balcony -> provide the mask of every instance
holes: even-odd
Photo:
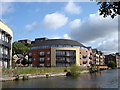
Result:
[[[91,57],[90,55],[89,59],[93,59],[92,55]]]
[[[86,64],[87,62],[87,60],[83,60],[83,64]]]
[[[2,54],[2,58],[10,59],[10,55]]]
[[[7,47],[11,48],[11,44],[4,41],[0,41],[0,45],[1,44]]]
[[[63,60],[56,60],[57,63],[65,63],[67,61]]]
[[[87,58],[87,55],[83,55],[83,58]]]

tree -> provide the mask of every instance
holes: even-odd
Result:
[[[14,42],[13,45],[13,49],[12,47],[13,53],[14,54],[23,54],[23,55],[27,53],[27,52],[30,48],[27,46],[24,45],[26,44],[19,42]]]
[[[107,66],[113,69],[115,68],[115,62],[113,61],[109,61]]]
[[[113,18],[118,15],[120,15],[120,4],[120,0],[119,1],[119,2],[99,2],[96,4],[100,5],[99,11],[101,16],[102,14],[103,16],[104,17],[111,16],[111,18]]]

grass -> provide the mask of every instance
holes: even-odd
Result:
[[[40,68],[34,67],[18,67],[20,68],[12,69],[3,69],[2,71],[2,75],[14,75],[27,74],[33,74],[46,73],[58,73],[66,71],[64,70],[67,69],[67,71],[71,71],[70,70],[71,67],[66,67],[68,68],[64,67],[48,67],[50,68],[44,67],[38,67]],[[88,70],[84,68],[83,68],[79,68],[79,71]]]

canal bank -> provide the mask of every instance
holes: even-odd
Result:
[[[84,74],[86,73],[79,74],[81,75],[77,78],[71,77],[67,77],[63,76],[57,77],[41,78],[32,79],[26,80],[10,81],[8,81],[2,82],[2,88],[118,88],[118,84],[120,84],[118,81],[118,78],[120,78],[120,76],[118,76],[118,69],[113,69],[109,70],[104,70],[100,72],[94,73],[88,73]]]
[[[43,77],[42,78],[55,77],[62,76],[66,76],[66,73],[68,72],[62,72],[60,73],[44,73],[32,74],[28,74],[14,75],[3,75],[0,80],[1,81],[7,81],[12,80],[16,80],[16,77],[19,77],[20,80],[25,79],[22,77],[27,76],[29,78],[27,79],[39,78]],[[88,73],[90,71],[86,70],[84,71],[80,71],[80,73]]]

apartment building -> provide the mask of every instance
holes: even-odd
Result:
[[[50,67],[67,67],[71,66],[75,64],[78,66],[89,67],[92,62],[93,64],[92,49],[91,47],[87,47],[82,44],[78,42],[73,40],[63,39],[56,39],[40,38],[36,38],[35,41],[31,41],[34,42],[31,48],[28,52],[29,57],[28,62],[29,60],[29,66],[37,67],[41,66]]]
[[[11,62],[12,50],[12,40],[13,34],[11,29],[5,24],[1,21],[0,22],[0,67],[5,68],[7,68],[11,66]]]
[[[93,56],[92,60],[94,64],[99,66],[100,65],[105,65],[105,60],[104,62],[105,57],[103,53],[102,52],[97,50],[98,49],[92,49],[92,58]]]
[[[120,53],[116,53],[116,62],[117,68],[120,68]]]
[[[105,64],[107,65],[109,61],[114,61],[116,65],[117,68],[120,68],[120,54],[118,53],[113,53],[115,54],[111,54],[105,55]]]
[[[85,58],[84,56],[88,54],[88,49],[82,44],[78,42],[73,40],[61,39],[56,39],[40,38],[36,38],[33,45],[29,51],[29,66],[43,66],[50,67],[48,66],[54,67],[71,66],[75,64],[78,66],[90,66],[88,65],[89,61],[86,56]]]
[[[114,61],[116,64],[116,55],[114,54],[108,54],[110,55],[105,55],[105,64],[107,65],[109,61]]]

